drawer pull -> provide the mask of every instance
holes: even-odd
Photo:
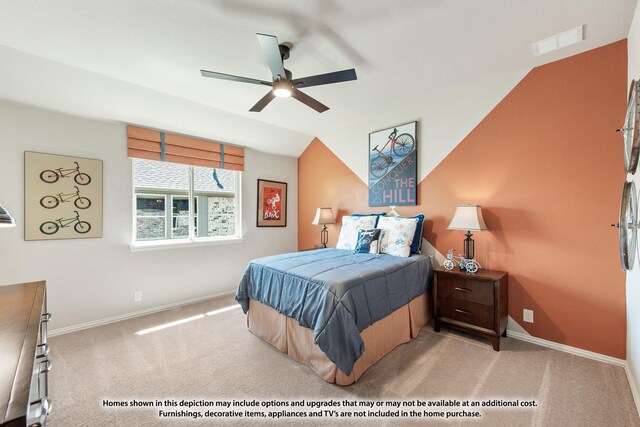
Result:
[[[42,367],[39,371],[39,373],[46,373],[50,371],[52,367],[52,361],[48,359],[41,361],[40,364],[45,364],[45,366],[43,370]]]
[[[47,416],[51,411],[52,406],[50,401],[47,397],[29,404],[32,406],[32,412],[31,416],[34,418],[39,418]]]
[[[456,312],[461,313],[467,315],[471,315],[472,313],[468,311],[460,309],[455,309]]]
[[[49,344],[40,344],[37,346],[40,350],[41,348],[41,352],[38,356],[37,354],[37,358],[47,357],[49,353],[50,349],[50,348]]]
[[[465,292],[472,292],[472,290],[467,288],[459,287],[455,287],[454,289],[458,291]]]

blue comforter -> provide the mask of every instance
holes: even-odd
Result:
[[[365,254],[336,249],[321,249],[310,251],[272,256],[250,261],[237,290],[236,298],[246,314],[250,298],[268,305],[285,315],[296,319],[300,325],[313,330],[314,341],[327,356],[348,376],[351,372],[354,364],[364,351],[364,344],[360,335],[361,331],[428,290],[430,285],[431,263],[429,256],[417,255],[405,258],[382,254]]]

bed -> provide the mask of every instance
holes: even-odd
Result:
[[[246,269],[237,291],[236,298],[247,316],[249,330],[295,360],[308,366],[326,381],[345,386],[355,382],[366,370],[400,344],[410,341],[431,319],[430,279],[432,266],[430,257],[423,255],[400,257],[384,254],[356,253],[352,251],[328,248],[273,256],[253,260]]]

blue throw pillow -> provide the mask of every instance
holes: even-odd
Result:
[[[374,225],[374,227],[376,227],[378,221],[381,216],[386,216],[386,212],[382,212],[384,213],[374,213],[366,214],[354,213],[350,215],[353,216],[357,217],[364,216],[376,216],[376,222]]]
[[[370,253],[372,243],[380,238],[381,230],[379,229],[360,229],[358,235],[358,240],[355,247],[354,252],[357,253]]]

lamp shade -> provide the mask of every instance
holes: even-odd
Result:
[[[8,211],[0,205],[0,227],[10,227],[15,226],[15,223],[14,219]]]
[[[333,213],[331,208],[325,207],[323,208],[318,208],[314,219],[311,223],[315,225],[331,224],[335,224],[335,217]]]
[[[453,230],[465,230],[474,231],[487,230],[482,214],[481,207],[476,205],[458,205],[455,212],[452,220],[447,228]]]

